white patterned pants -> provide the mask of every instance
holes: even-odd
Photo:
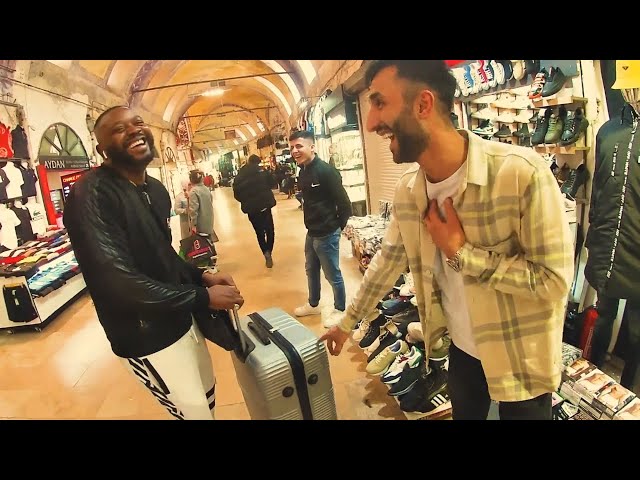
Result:
[[[120,359],[123,363],[145,386],[160,404],[174,417],[181,420],[215,420],[215,388],[216,380],[210,355],[204,338],[194,321],[192,328],[183,337],[173,344],[160,351],[145,357],[125,358]]]

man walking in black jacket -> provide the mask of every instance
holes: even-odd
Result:
[[[247,215],[255,230],[259,245],[265,258],[267,267],[272,268],[273,264],[272,255],[275,233],[271,209],[277,204],[271,188],[268,173],[263,171],[260,167],[260,157],[254,154],[249,157],[247,164],[240,169],[234,181],[233,188],[235,199],[240,202],[242,211]]]
[[[334,310],[329,316],[323,319],[323,325],[328,328],[336,324],[341,320],[346,305],[346,295],[344,283],[339,264],[339,246],[341,233],[352,213],[351,202],[342,184],[340,172],[316,156],[313,133],[306,131],[293,132],[289,138],[291,153],[301,169],[298,181],[303,195],[305,225],[308,231],[305,244],[306,270],[308,280],[309,298],[306,304],[295,309],[294,313],[297,317],[320,314],[321,310],[319,306],[321,289],[320,276],[320,268],[324,273],[325,277],[333,288],[334,302]]]
[[[158,180],[146,175],[145,170],[153,157],[154,137],[142,118],[127,107],[119,106],[104,111],[95,123],[98,153],[105,159],[102,166],[87,173],[72,188],[65,207],[64,222],[99,319],[114,352],[124,364],[174,417],[180,419],[214,419],[215,393],[215,375],[205,341],[193,318],[212,310],[231,309],[235,304],[242,305],[243,300],[230,275],[205,272],[184,262],[172,248],[169,224],[171,201],[167,190]]]

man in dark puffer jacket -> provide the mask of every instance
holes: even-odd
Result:
[[[241,203],[242,211],[247,214],[254,228],[262,252],[265,257],[267,267],[271,269],[273,265],[272,254],[275,235],[273,219],[271,209],[277,204],[270,186],[269,174],[260,168],[261,158],[254,154],[249,157],[247,164],[240,169],[233,183],[234,198]]]

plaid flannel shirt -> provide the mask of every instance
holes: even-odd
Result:
[[[462,273],[474,340],[487,380],[491,397],[497,401],[519,401],[557,390],[561,376],[562,334],[566,303],[574,271],[573,244],[562,195],[556,180],[545,161],[532,149],[484,140],[467,130],[460,130],[469,140],[466,178],[453,201],[466,236],[466,243],[462,251]],[[416,164],[402,176],[396,188],[391,218],[381,249],[370,263],[359,290],[354,297],[340,326],[343,331],[350,331],[361,318],[370,313],[408,265],[415,280],[417,303],[426,345],[433,344],[445,331],[447,324],[441,302],[440,290],[434,277],[434,265],[437,249],[421,220],[428,206],[425,176]]]

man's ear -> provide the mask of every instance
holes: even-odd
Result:
[[[101,146],[102,145],[98,145],[100,144],[96,145],[96,149],[97,153],[105,159],[109,158],[108,157],[106,153]]]
[[[418,114],[420,118],[427,118],[431,113],[435,107],[435,96],[430,90],[424,89],[419,93],[418,97]]]

